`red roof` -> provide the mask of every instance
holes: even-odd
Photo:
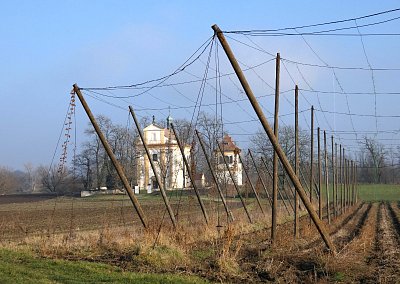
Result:
[[[223,138],[222,142],[219,144],[223,152],[224,151],[235,151],[239,152],[242,150],[238,147],[237,147],[230,136],[226,134]]]

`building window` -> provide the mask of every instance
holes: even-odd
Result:
[[[157,140],[156,134],[157,133],[153,132],[151,137],[152,139],[150,140],[155,141]]]
[[[156,180],[153,180],[152,183],[153,189],[158,189],[158,184]]]
[[[157,154],[153,154],[152,156],[152,160],[157,162],[158,160],[158,155]]]
[[[233,162],[233,156],[224,156],[225,161],[229,164],[232,164]],[[223,163],[223,160],[222,161]]]

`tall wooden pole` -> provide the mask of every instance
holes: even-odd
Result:
[[[239,156],[240,163],[242,164],[243,168],[244,171],[247,179],[253,192],[255,196],[260,209],[263,214],[265,215],[265,213],[262,207],[260,199],[258,194],[251,180],[247,170],[245,166],[239,153],[238,157]]]
[[[288,208],[285,200],[279,187],[278,185],[278,191],[279,197],[282,201],[283,205],[284,203],[284,207],[285,207],[288,214],[289,216],[290,214],[290,212]],[[263,163],[266,170],[272,181],[272,175],[265,160],[265,158],[264,160],[262,156],[261,158],[261,162]],[[289,203],[291,204],[290,201]]]
[[[198,139],[204,155],[205,155],[206,161],[208,165],[210,171],[216,187],[222,202],[226,213],[228,218],[228,220],[234,221],[234,218],[232,213],[228,208],[225,198],[221,189],[219,185],[219,183],[208,156],[203,142],[198,131],[196,130],[195,129],[195,133]]]
[[[351,207],[353,205],[352,196],[352,180],[353,170],[352,172],[353,161],[351,160],[349,160],[349,202]]]
[[[318,193],[316,187],[313,186],[311,189],[308,187],[306,178],[305,177],[302,170],[301,169],[300,167],[300,175],[303,181],[306,186],[305,187],[309,194],[310,190],[314,190],[315,196],[318,196]],[[301,207],[301,203],[300,206],[298,207]],[[315,179],[314,182],[315,184]]]
[[[351,203],[351,161],[349,158],[348,163],[348,169],[347,167],[348,173],[348,204],[350,208],[352,204]]]
[[[171,127],[180,150],[184,163],[187,170],[187,173],[190,179],[193,188],[197,198],[203,214],[205,220],[208,225],[209,221],[209,218],[202,200],[201,199],[199,191],[198,191],[194,176],[193,175],[193,171],[190,167],[185,154],[184,149],[177,134],[174,126],[171,122]]]
[[[353,161],[353,185],[354,189],[353,202],[355,204],[357,203],[356,192],[356,174],[357,176],[356,170],[357,164],[356,166],[356,161]]]
[[[277,222],[277,218],[278,210],[277,212],[278,202],[278,157],[276,151],[274,151],[273,160],[273,187],[272,210],[272,216],[271,239],[273,244],[276,239]],[[274,134],[278,143],[279,139],[278,134],[279,132],[278,126],[279,122],[279,115],[278,117],[279,109],[279,98],[280,66],[280,55],[281,54],[277,53],[276,62],[276,70],[275,93],[275,100],[274,123]]]
[[[356,167],[355,171],[356,171],[355,175],[355,179],[356,195],[356,203],[358,203],[359,194],[358,181],[358,167],[356,163]]]
[[[311,132],[310,159],[310,182],[309,180],[310,188],[310,194],[309,192],[310,200],[311,205],[312,203],[312,192],[314,176],[314,171],[313,173],[314,167],[314,108],[312,104],[311,109]],[[310,225],[311,223],[311,217],[310,219]]]
[[[347,159],[345,160],[346,166],[346,183],[345,181],[346,187],[346,202],[347,210],[348,210],[350,206],[349,191],[350,190],[349,183],[349,159]]]
[[[318,180],[319,204],[319,217],[322,221],[322,207],[323,209],[322,202],[322,174],[321,155],[321,144],[320,133],[320,129],[319,126],[317,130],[318,140]]]
[[[349,160],[347,159],[345,159],[345,185],[346,193],[345,197],[346,203],[345,201],[346,206],[346,210],[348,210],[350,205],[349,198]]]
[[[329,225],[331,221],[330,210],[330,206],[329,187],[329,183],[328,179],[329,175],[328,170],[328,160],[327,145],[326,132],[324,129],[324,156],[325,164],[324,162],[325,168],[325,182],[326,200],[326,206],[328,223]]]
[[[353,160],[351,162],[352,166],[351,164],[352,174],[352,205],[356,204],[355,203],[355,194],[354,196],[355,188],[355,181],[354,176],[355,178],[355,173],[354,168],[355,170],[355,164]]]
[[[126,177],[122,167],[116,158],[112,150],[100,128],[98,125],[96,120],[92,113],[81,92],[77,84],[73,84],[74,91],[78,97],[92,124],[101,142],[113,164],[123,184],[134,207],[139,216],[140,219],[144,227],[147,228],[147,224],[145,216],[143,211],[136,197],[135,196],[133,191],[130,186],[129,182]]]
[[[296,176],[300,179],[299,170],[299,165],[300,167],[299,160],[299,137],[298,131],[299,133],[298,124],[298,87],[296,84],[295,89],[295,172]],[[299,199],[297,191],[295,191],[295,210],[294,231],[294,237],[298,239],[299,233]]]
[[[335,217],[338,217],[339,213],[338,193],[338,158],[337,154],[338,146],[336,142],[335,144],[335,179],[335,195],[336,213]]]
[[[222,32],[216,24],[212,28],[217,36],[244,90],[257,115],[261,122],[265,131],[271,142],[283,166],[288,173],[295,187],[295,188],[304,204],[323,240],[330,251],[335,255],[335,247],[323,222],[319,219],[317,214],[316,214],[312,205],[309,201],[300,181],[296,175],[276,137],[253,93],[233,53]]]
[[[348,163],[349,164],[348,169],[348,182],[349,188],[348,193],[349,207],[353,206],[352,205],[352,160],[349,160]]]
[[[283,190],[287,193],[289,191],[293,201],[293,205],[290,203],[293,209],[293,215],[295,206],[294,208],[295,193],[295,189],[293,189],[290,185],[290,181],[287,177],[287,175],[283,172],[281,176],[282,176],[282,186]],[[285,190],[285,188],[286,184],[289,189],[288,191]],[[289,196],[289,194],[286,195]],[[279,187],[278,188],[279,190]]]
[[[228,173],[235,188],[239,198],[241,202],[246,214],[248,218],[250,223],[253,223],[252,219],[248,210],[246,204],[243,199],[240,193],[240,191],[237,184],[235,179],[224,156],[224,153],[222,149],[221,148],[219,141],[217,140],[216,142],[219,150],[222,156],[225,166],[228,171]]]
[[[343,196],[344,198],[343,189],[343,170],[342,165],[343,167],[342,160],[342,146],[340,143],[339,152],[340,155],[339,160],[339,171],[340,189],[340,211],[342,215],[344,212],[344,201]]]
[[[332,195],[333,201],[332,199],[333,207],[333,215],[335,219],[337,215],[337,211],[336,196],[337,198],[336,190],[335,185],[336,187],[336,180],[335,169],[335,165],[334,146],[334,138],[332,134],[331,139],[331,158],[332,176],[332,189],[333,197]]]
[[[249,148],[248,152],[258,176],[259,176],[260,181],[265,192],[271,207],[272,209],[272,201],[266,186],[262,178],[261,173],[260,173],[254,158],[250,149]]]
[[[160,189],[161,194],[162,196],[174,228],[176,228],[177,225],[175,217],[164,188],[164,184],[160,182],[152,157],[148,148],[147,143],[144,138],[144,136],[132,106],[129,106],[129,109],[139,134],[142,143],[153,172],[157,183]]]
[[[345,152],[345,148],[343,148],[343,180],[343,205],[344,211],[345,213],[347,208],[346,201],[346,165]]]
[[[352,193],[351,191],[352,195],[351,200],[353,203],[353,205],[356,204],[355,191],[355,177],[356,173],[355,172],[356,163],[357,162],[353,161],[352,160],[353,164],[351,168],[352,170],[352,176],[351,174],[352,180],[351,178],[352,184],[351,182],[352,188]]]

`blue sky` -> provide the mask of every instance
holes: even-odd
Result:
[[[30,162],[35,165],[50,164],[69,100],[69,93],[74,82],[83,87],[93,86],[97,87],[136,83],[168,74],[186,60],[188,56],[213,34],[210,26],[215,23],[225,30],[269,29],[317,23],[355,17],[400,7],[397,1],[239,1],[2,1],[0,7],[2,14],[0,21],[1,48],[0,57],[1,102],[0,107],[0,165],[22,170],[25,163]],[[368,67],[359,37],[306,37],[307,41],[320,56],[331,65]],[[258,37],[251,39],[273,54],[280,52],[283,57],[304,62],[322,64],[299,37]],[[364,37],[364,43],[369,60],[373,67],[400,68],[399,37]],[[348,92],[372,92],[372,81],[370,72],[338,71],[337,75],[343,88]],[[153,97],[157,97],[176,105],[191,105],[170,89],[152,92],[152,95],[129,100],[130,104],[137,107],[168,106]],[[331,71],[303,67],[302,71],[310,84],[317,90],[339,90]],[[376,92],[399,92],[399,72],[375,73]],[[125,124],[129,113],[88,98],[94,113],[107,115],[118,123]],[[231,41],[238,58],[247,65],[254,65],[268,59],[266,55]],[[348,96],[348,102],[352,113],[374,113],[374,96]],[[392,115],[398,112],[399,99],[394,95],[378,97],[377,110],[378,115]],[[321,94],[319,99],[323,109],[347,113],[348,108],[342,97]],[[238,108],[228,106],[222,110],[228,122],[251,119],[251,109],[247,104]],[[348,116],[326,114],[332,128],[343,130],[352,130]],[[222,84],[223,91],[234,99],[244,96],[236,89],[234,76],[228,78]],[[238,129],[226,128],[240,135],[234,138],[245,147],[248,136],[244,135],[244,129],[252,133],[259,127],[253,123]],[[78,142],[84,141],[82,132],[89,122],[78,103],[77,116]],[[375,122],[368,118],[354,118],[352,123],[358,132],[375,128]],[[372,29],[362,28],[360,32],[399,32],[399,20]],[[255,74],[249,72],[249,78],[257,95],[271,92]],[[274,79],[274,62],[257,70],[258,74],[273,85]],[[399,129],[398,120],[381,118],[378,122],[379,129]],[[288,69],[300,87],[308,88],[295,67],[288,64]],[[195,100],[200,86],[194,84],[179,89]],[[282,90],[294,88],[289,75],[282,71]],[[200,76],[204,73],[204,64],[198,62],[189,71]],[[190,111],[172,110],[172,115],[177,118],[190,118]],[[220,49],[221,71],[230,72],[230,68]],[[391,145],[399,135],[378,136]],[[282,113],[292,113],[290,105],[282,99]],[[262,102],[269,111],[273,110],[272,98],[267,98]],[[304,93],[315,107],[319,108],[317,97]],[[138,113],[144,115],[165,116],[168,111]],[[318,114],[321,128],[329,129],[322,115]],[[189,79],[187,74],[173,79],[177,82]],[[216,100],[210,88],[208,98],[204,102]],[[249,43],[248,38],[232,35],[235,39]],[[302,100],[299,108],[306,110],[310,106]],[[307,129],[306,113],[301,123],[303,128]],[[114,102],[125,107],[128,103],[118,100]],[[353,146],[357,141],[348,140]],[[291,124],[290,118],[285,122]]]

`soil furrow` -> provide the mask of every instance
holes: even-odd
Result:
[[[331,235],[334,235],[338,233],[341,229],[342,228],[348,223],[356,216],[366,203],[365,202],[361,202],[360,205],[339,224],[338,225],[331,233]]]
[[[357,216],[362,208],[366,206],[365,202],[363,202],[355,209],[344,219],[340,222],[330,234],[332,236],[334,236],[340,231],[352,220]],[[309,250],[321,245],[321,239],[315,239],[313,240],[304,246],[304,250]]]
[[[400,251],[398,247],[399,244],[398,237],[393,220],[390,215],[388,205],[382,202],[380,203],[377,215],[378,223],[377,221],[375,244],[375,249],[369,260],[369,265],[373,265],[376,267],[374,277],[374,283],[395,283],[398,281],[400,274]]]
[[[388,203],[388,207],[390,216],[392,219],[394,227],[397,233],[399,243],[400,245],[400,226],[399,215],[395,212],[397,211],[394,207],[393,209],[393,205]]]
[[[337,250],[340,250],[355,238],[359,236],[365,224],[373,204],[370,203],[358,213],[355,218],[354,218],[338,231],[333,235],[335,244]]]

